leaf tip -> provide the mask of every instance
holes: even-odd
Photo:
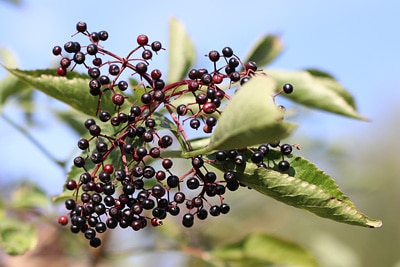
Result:
[[[366,225],[367,225],[371,228],[378,228],[382,227],[383,223],[381,220],[371,220],[367,222]]]

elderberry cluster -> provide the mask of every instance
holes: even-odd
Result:
[[[243,63],[234,53],[230,47],[225,47],[220,52],[213,50],[206,55],[212,63],[212,69],[201,68],[190,70],[187,78],[168,84],[163,80],[161,70],[149,68],[154,55],[164,50],[160,41],[150,42],[148,36],[143,34],[137,36],[135,46],[124,58],[104,49],[102,43],[110,37],[106,31],[88,32],[86,23],[78,22],[76,26],[77,33],[86,37],[88,44],[83,45],[75,41],[67,41],[63,47],[57,45],[53,49],[53,54],[60,57],[60,64],[57,70],[58,75],[65,76],[79,65],[85,68],[90,79],[88,83],[88,93],[98,98],[97,107],[93,107],[98,116],[85,120],[84,125],[88,132],[87,137],[82,137],[77,144],[82,153],[73,160],[75,168],[81,170],[79,175],[68,180],[65,187],[73,192],[72,197],[66,200],[64,205],[69,214],[59,217],[59,224],[64,225],[71,223],[71,232],[76,233],[83,233],[93,247],[98,247],[101,243],[100,234],[109,229],[118,228],[129,228],[136,231],[145,228],[149,223],[153,226],[159,226],[168,215],[174,216],[181,215],[181,222],[186,227],[192,227],[196,216],[199,220],[228,213],[230,209],[223,196],[227,191],[235,191],[241,186],[235,178],[235,172],[227,169],[222,178],[207,168],[206,163],[231,161],[235,164],[242,165],[246,162],[245,152],[237,150],[215,152],[215,160],[198,155],[191,158],[191,164],[185,172],[174,169],[174,160],[167,153],[173,144],[178,144],[187,151],[194,150],[187,134],[188,127],[197,131],[200,127],[205,134],[211,134],[218,121],[218,117],[222,112],[220,104],[231,97],[218,86],[224,82],[241,86],[259,72],[255,62]],[[269,167],[263,162],[270,148],[280,147],[282,158],[278,165],[280,171],[287,171],[290,166],[282,157],[291,153],[293,146],[286,144],[282,145],[276,144],[263,145],[251,153],[251,160],[261,167]],[[101,109],[102,99],[109,97],[115,106],[114,110]],[[136,76],[140,81],[133,86],[129,79],[124,79],[122,73],[129,77]],[[292,84],[285,84],[281,92],[290,93],[294,90]],[[129,88],[141,94],[136,99],[126,93]],[[173,104],[183,96],[188,96],[185,103]],[[160,109],[167,113],[170,119],[160,115]]]

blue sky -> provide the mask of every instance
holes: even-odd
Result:
[[[144,32],[151,38],[168,44],[168,18],[175,17],[182,21],[196,46],[200,65],[204,59],[200,57],[212,49],[220,49],[228,45],[232,47],[237,55],[244,57],[252,44],[265,33],[280,34],[285,45],[285,51],[270,67],[284,69],[318,68],[333,74],[355,97],[361,114],[372,119],[370,123],[360,122],[316,111],[306,115],[309,122],[299,128],[299,134],[314,136],[326,135],[330,141],[345,136],[364,136],[375,131],[385,123],[384,117],[391,114],[391,106],[397,104],[400,95],[396,79],[399,74],[400,50],[400,1],[316,1],[213,1],[209,0],[195,1],[90,1],[38,1],[28,0],[18,7],[8,4],[0,4],[0,47],[8,48],[17,56],[20,69],[48,68],[54,60],[51,50],[54,45],[61,45],[70,39],[77,21],[82,20],[87,22],[90,30],[107,30],[111,37],[105,44],[107,48],[125,54],[135,45],[136,36]],[[47,180],[46,190],[54,194],[60,190],[64,175],[19,134],[0,119],[2,134],[0,145],[3,149],[0,158],[1,163],[0,180],[29,177],[35,180]],[[44,124],[48,119],[52,126],[33,130],[33,134],[46,145],[49,150],[57,151],[61,159],[67,158],[75,145],[77,138],[47,115],[38,110],[38,116]],[[17,121],[20,117],[11,102],[2,110]],[[160,58],[160,68],[167,66],[165,59]],[[54,136],[63,137],[54,146]],[[0,69],[0,77],[5,77],[5,72]]]

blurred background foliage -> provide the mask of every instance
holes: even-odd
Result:
[[[101,251],[89,249],[83,241],[71,236],[70,232],[56,224],[58,208],[40,199],[32,202],[40,201],[40,210],[20,203],[19,208],[0,215],[0,221],[11,213],[19,219],[35,226],[39,236],[36,248],[20,256],[9,256],[0,251],[0,266],[101,266],[129,264],[141,264],[147,266],[208,266],[198,258],[190,258],[178,251],[185,242],[192,247],[198,245],[206,248],[235,241],[251,232],[264,232],[297,242],[314,254],[323,267],[351,267],[400,266],[399,250],[400,246],[399,207],[399,183],[398,174],[400,170],[398,154],[400,147],[397,137],[400,127],[398,106],[383,104],[369,110],[375,120],[367,123],[325,114],[317,115],[312,111],[289,102],[286,106],[293,107],[294,116],[290,119],[300,124],[307,123],[287,142],[301,144],[300,154],[312,161],[335,178],[342,189],[361,210],[383,221],[383,228],[372,230],[333,222],[283,204],[245,188],[226,196],[233,208],[230,214],[198,223],[191,229],[176,228],[177,223],[169,218],[163,227],[127,234],[123,231],[109,236],[107,244]],[[57,116],[57,113],[68,111],[67,107],[22,84],[16,84],[15,91],[6,95],[2,91],[0,99],[0,129],[11,124],[12,134],[20,139],[29,138],[29,133],[36,133],[29,142],[38,144],[26,150],[19,144],[19,140],[7,140],[13,143],[12,150],[2,152],[10,155],[10,159],[19,161],[20,168],[24,168],[24,161],[33,161],[31,150],[37,150],[58,162],[61,174],[66,171],[75,152],[72,148],[79,135],[69,127],[68,117]],[[13,190],[41,187],[46,179],[55,179],[49,183],[59,186],[51,189],[52,193],[61,191],[64,177],[54,177],[57,173],[46,173],[47,163],[37,162],[41,167],[46,178],[38,183],[26,175],[10,180],[7,176],[8,171],[18,174],[18,169],[3,170],[16,164],[11,164],[3,159],[0,175],[1,207],[15,207],[18,203]],[[336,128],[344,126],[346,130],[338,130],[338,136],[331,127],[327,135],[322,134],[320,129],[314,134],[310,120],[317,121],[315,116],[321,120],[329,120]],[[54,155],[54,142],[49,143],[38,135],[42,131],[49,131],[56,136],[61,133],[66,139],[55,144],[58,155]],[[2,53],[1,63],[8,66],[14,61],[7,58],[10,53]],[[394,77],[387,77],[394,85],[389,91],[397,90]],[[49,47],[53,45],[51,40],[41,40]],[[384,94],[381,88],[376,88],[375,95]],[[10,77],[4,77],[2,83],[12,82]],[[36,62],[36,64],[46,67],[47,62]],[[2,5],[10,5],[11,1],[3,1]],[[73,145],[64,147],[63,143],[68,143]],[[30,191],[20,193],[28,196]],[[196,48],[201,51],[208,51],[200,47]],[[42,194],[50,195],[47,190]],[[321,127],[316,123],[315,128]]]

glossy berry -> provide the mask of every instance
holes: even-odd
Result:
[[[287,83],[283,85],[283,91],[287,94],[288,94],[292,93],[294,89],[292,84],[288,83]]]
[[[252,153],[251,158],[252,162],[257,164],[258,163],[262,162],[264,157],[264,154],[263,153],[259,151],[254,151],[256,152]]]
[[[119,106],[123,105],[124,101],[125,101],[125,97],[123,95],[119,94],[114,94],[112,97],[112,101],[115,105]]]
[[[127,82],[125,81],[119,81],[117,87],[118,85],[118,89],[122,91],[123,91],[127,90],[129,86]]]
[[[61,54],[62,50],[63,49],[59,46],[54,46],[52,50],[53,55],[54,55],[56,56]]]
[[[67,70],[61,66],[60,65],[57,69],[57,74],[60,76],[65,76],[67,74]]]
[[[145,49],[142,53],[142,57],[144,60],[148,60],[152,58],[153,54],[151,50],[147,49]]]
[[[144,93],[143,95],[142,93],[141,100],[143,103],[144,104],[150,104],[152,100],[152,95],[149,93]]]
[[[89,129],[89,133],[93,136],[99,136],[100,132],[101,134],[101,130],[100,126],[99,126],[95,124],[95,125],[90,126]]]
[[[237,67],[238,65],[239,67],[239,62],[237,58],[233,57],[234,58],[230,58],[228,62],[229,67],[233,68],[233,69]]]
[[[217,62],[219,60],[220,56],[219,52],[215,50],[211,50],[213,51],[210,51],[208,55],[209,59],[213,62]]]
[[[203,158],[200,156],[196,156],[192,158],[192,166],[197,169],[201,168],[203,166],[204,162]]]
[[[228,204],[224,203],[223,202],[220,206],[220,212],[223,214],[227,214],[230,210],[230,206]]]
[[[85,22],[81,21],[79,21],[76,25],[76,29],[77,31],[82,33],[86,31],[87,29],[87,24]]]
[[[200,126],[200,121],[196,118],[194,118],[190,120],[190,127],[194,129],[198,129]]]
[[[248,71],[253,71],[253,72],[257,70],[258,67],[257,66],[256,62],[252,61],[250,61],[245,65],[245,69]]]
[[[73,190],[77,188],[77,184],[75,180],[68,180],[66,184],[66,188],[69,190]]]
[[[211,114],[215,112],[216,111],[216,107],[215,103],[211,102],[206,102],[202,107],[203,112],[207,114]]]
[[[71,60],[69,58],[65,57],[63,57],[60,61],[60,66],[65,69],[69,67],[71,64]]]
[[[98,51],[98,49],[97,45],[93,44],[89,44],[87,47],[87,53],[90,55],[96,55]]]
[[[119,66],[115,64],[111,64],[109,67],[109,74],[115,76],[119,74],[120,72],[120,68]]]
[[[101,73],[100,74],[100,69],[96,67],[93,67],[88,70],[88,74],[91,78],[96,79],[99,77]]]
[[[162,165],[166,170],[167,168],[167,170],[171,168],[173,164],[173,161],[171,159],[167,158],[165,159],[163,159],[162,161]]]
[[[167,180],[167,185],[172,188],[174,188],[178,186],[180,181],[179,182],[179,177],[176,176],[176,175],[172,175],[168,177]]]
[[[263,144],[258,147],[258,151],[260,151],[264,156],[268,154],[269,150],[269,149],[268,145]]]
[[[140,46],[144,46],[147,45],[149,40],[148,41],[148,36],[144,34],[141,34],[137,36],[137,42]]]
[[[142,74],[146,73],[148,68],[147,69],[147,65],[143,62],[140,62],[136,64],[136,71],[138,74]]]
[[[157,80],[161,78],[162,74],[162,73],[159,69],[155,69],[151,71],[151,74],[150,74],[153,80]]]
[[[183,116],[186,115],[187,111],[187,106],[185,104],[182,104],[178,105],[176,109],[177,113],[179,116]]]
[[[156,52],[160,50],[161,50],[162,46],[162,44],[158,41],[154,41],[151,45],[151,49]]]
[[[108,32],[103,30],[104,31],[100,31],[98,34],[99,39],[102,41],[106,41],[108,38],[109,37]]]
[[[102,111],[101,111],[99,115],[99,119],[103,122],[106,122],[111,119],[111,115],[110,112],[109,112],[105,110],[104,110]]]
[[[221,212],[220,211],[220,207],[216,205],[212,205],[214,206],[211,206],[209,212],[211,216],[219,216]]]
[[[228,47],[224,47],[222,50],[222,52],[223,56],[228,57],[228,58],[232,56],[233,55],[233,51],[232,48]]]
[[[199,180],[197,178],[193,177],[191,178],[189,178],[186,183],[188,188],[192,190],[197,189],[200,185]]]
[[[85,159],[83,157],[79,156],[77,157],[75,157],[73,163],[74,161],[74,165],[79,168],[83,167],[85,164]]]
[[[174,196],[174,201],[179,204],[183,203],[184,202],[186,198],[184,193],[182,192],[176,192]]]
[[[58,219],[58,223],[63,226],[67,225],[69,220],[68,221],[68,217],[66,216],[60,216]]]
[[[225,161],[227,158],[227,154],[226,152],[221,150],[222,151],[217,151],[215,155],[215,159],[219,161]]]
[[[284,172],[289,170],[290,166],[290,163],[289,162],[285,160],[281,160],[278,164],[278,168],[279,170]]]
[[[197,215],[198,219],[203,220],[205,220],[208,216],[208,211],[205,209],[200,209],[197,213]]]
[[[184,226],[189,228],[189,227],[193,226],[194,222],[194,215],[190,213],[186,213],[183,217],[182,219],[182,223]]]
[[[242,86],[250,80],[250,77],[248,76],[243,77],[240,81],[240,85]]]
[[[103,168],[103,171],[109,174],[112,174],[114,170],[114,168],[112,164],[105,164]]]
[[[285,155],[290,155],[292,152],[292,146],[288,144],[284,144],[282,145],[281,145],[280,149],[282,154]]]

